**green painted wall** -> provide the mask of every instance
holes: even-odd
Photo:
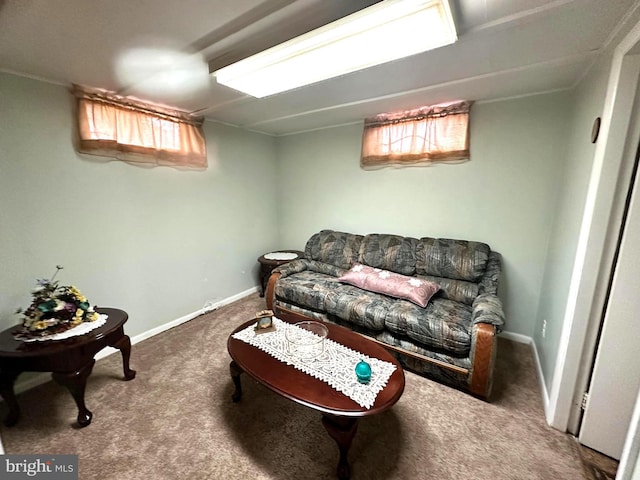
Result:
[[[545,272],[541,298],[533,337],[536,344],[547,389],[550,392],[554,376],[564,323],[572,274],[585,207],[588,188],[592,171],[596,146],[591,141],[591,132],[594,119],[602,115],[611,66],[612,57],[608,56],[600,60],[571,94],[572,112],[569,120],[570,130],[567,136],[567,155],[559,171],[562,187],[559,191],[548,257],[545,263]],[[542,337],[542,323],[547,320],[546,335]]]
[[[424,236],[456,238],[483,241],[503,255],[504,267],[500,290],[507,317],[506,330],[532,337],[535,327],[546,258],[556,206],[554,202],[559,187],[570,114],[570,95],[564,92],[475,105],[472,109],[471,132],[471,161],[462,164],[365,171],[359,165],[362,125],[353,125],[282,137],[278,141],[279,177],[279,212],[282,247],[303,248],[308,237],[323,227],[357,233],[392,233],[417,237]]]
[[[28,306],[36,278],[50,277],[58,263],[65,266],[59,277],[63,284],[75,284],[93,304],[123,308],[129,313],[128,334],[135,335],[201,309],[207,300],[220,301],[257,285],[257,257],[276,246],[276,195],[268,186],[276,182],[275,138],[209,122],[204,125],[208,145],[209,167],[206,171],[181,171],[166,167],[146,168],[75,153],[72,144],[72,99],[66,88],[6,74],[0,74],[0,277],[0,328],[17,323],[16,308]]]

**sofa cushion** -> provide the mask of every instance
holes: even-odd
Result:
[[[412,304],[405,301],[391,298],[387,296],[372,292],[367,291],[347,284],[337,284],[340,286],[333,290],[331,294],[326,297],[325,306],[327,313],[341,318],[347,322],[377,332],[385,329],[385,318],[393,304],[399,302]]]
[[[416,271],[418,275],[428,275],[477,282],[481,279],[486,269],[490,250],[489,246],[483,243],[462,240],[444,239],[437,239],[426,237],[420,239],[416,253]]]
[[[440,288],[438,284],[414,277],[403,275],[393,272],[360,264],[356,264],[349,270],[339,277],[338,281],[350,284],[369,291],[380,293],[394,297],[408,300],[424,308],[430,299]]]
[[[358,262],[372,267],[390,271],[406,275],[414,275],[416,271],[416,251],[419,241],[414,238],[395,235],[383,234],[370,234],[365,236],[361,243],[359,253]]]
[[[282,303],[294,305],[317,312],[326,312],[346,319],[349,323],[361,326],[374,331],[381,331],[385,326],[385,316],[390,307],[391,303],[399,301],[386,296],[370,292],[353,286],[340,283],[336,277],[313,271],[306,270],[279,279],[275,288],[275,297]]]
[[[472,368],[470,356],[460,356],[447,354],[437,349],[429,349],[417,342],[413,341],[406,336],[394,334],[387,329],[382,332],[375,334],[375,338],[379,341],[389,345],[400,347],[404,350],[434,359],[440,362],[453,365],[468,370]]]
[[[409,302],[396,300],[390,306],[385,321],[385,326],[393,333],[406,336],[415,341],[429,348],[434,348],[457,355],[466,355],[470,352],[471,334],[471,319],[472,311],[471,307],[462,303],[435,297],[424,309]]]
[[[328,294],[341,285],[335,277],[316,272],[306,270],[301,272],[295,273],[279,279],[275,287],[275,294],[277,298],[315,310],[321,311],[325,309],[325,301]]]
[[[347,269],[351,267],[357,260],[361,242],[364,236],[329,230],[322,230],[311,237],[306,244],[305,251],[306,258],[322,262],[331,264],[340,268]]]

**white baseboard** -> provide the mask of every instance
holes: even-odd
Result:
[[[227,298],[213,304],[210,307],[201,309],[174,320],[137,335],[131,339],[132,345],[142,341],[165,331],[195,318],[203,314],[217,309],[241,299],[254,293],[258,292],[258,287],[254,287]],[[103,358],[117,351],[118,350],[108,347],[107,347],[96,355],[96,360]]]
[[[203,314],[217,309],[234,302],[259,291],[258,287],[256,286],[212,304],[210,307],[201,309],[176,319],[137,335],[131,338],[131,344],[133,345],[163,332],[193,319]],[[16,394],[21,393],[51,380],[51,373],[39,373],[22,380],[18,380],[14,386],[14,390]],[[96,354],[95,359],[97,361],[119,351],[111,347],[106,347]],[[2,448],[0,443],[0,449]]]
[[[135,344],[195,318],[202,314],[214,310],[257,292],[260,289],[256,286],[215,303],[205,308],[199,310],[137,335],[131,339],[131,345]],[[39,373],[21,381],[16,382],[14,389],[16,394],[21,393],[51,380],[51,375],[48,373]],[[106,357],[119,350],[109,347],[107,347],[96,354],[95,359],[98,360]],[[0,439],[0,455],[5,454],[1,438]]]
[[[548,424],[551,425],[549,418],[550,418],[548,410],[549,408],[549,399],[548,390],[547,390],[539,356],[537,346],[531,337],[516,333],[504,331],[499,335],[506,339],[520,343],[531,345],[533,349],[535,364],[540,387],[545,417]]]
[[[513,341],[520,343],[529,344],[533,344],[533,339],[528,336],[508,331],[504,331],[499,334],[500,337]]]
[[[545,413],[545,417],[549,426],[551,423],[549,412],[549,403],[550,401],[548,391],[546,385],[544,376],[538,352],[537,345],[532,340],[532,346],[533,348],[536,365],[541,392],[543,404],[543,408]]]

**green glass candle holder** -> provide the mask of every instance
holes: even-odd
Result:
[[[355,367],[355,373],[359,382],[365,384],[369,383],[371,376],[371,368],[369,364],[362,359]]]

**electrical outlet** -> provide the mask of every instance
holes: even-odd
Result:
[[[542,329],[541,334],[543,339],[547,338],[546,337],[546,333],[547,321],[545,318],[542,323]]]
[[[203,313],[206,313],[217,309],[216,302],[213,300],[210,300],[206,301],[203,307]]]

